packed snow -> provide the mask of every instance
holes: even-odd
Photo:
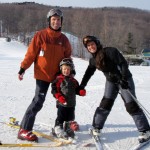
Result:
[[[0,38],[0,82],[0,122],[4,122],[9,122],[9,117],[14,117],[20,122],[27,108],[31,102],[34,95],[35,89],[35,80],[33,76],[33,64],[26,72],[23,81],[18,81],[18,73],[22,59],[23,59],[27,49],[23,44],[16,41],[7,42],[4,38]],[[77,149],[82,150],[96,150],[94,143],[89,134],[88,130],[91,126],[92,121],[95,110],[98,106],[103,96],[104,91],[105,79],[104,75],[100,71],[96,71],[96,72],[89,82],[86,88],[87,92],[86,96],[84,97],[77,96],[76,115],[76,120],[80,126],[80,131],[75,133],[78,138],[76,144],[72,144],[55,148],[50,148],[48,149],[63,150],[73,150]],[[132,119],[126,111],[122,100],[119,94],[113,108],[109,116],[108,117],[103,130],[101,138],[104,145],[104,149],[111,150],[129,150],[133,148],[138,143],[137,136],[138,138],[138,133],[134,123]],[[149,96],[150,86],[150,67],[144,66],[129,66],[130,69],[133,75],[133,78],[135,82],[137,98],[144,107],[150,112],[150,100]],[[34,129],[45,133],[50,134],[51,129],[54,125],[57,110],[56,107],[56,101],[53,97],[51,93],[51,87],[50,87],[44,104],[42,110],[38,114],[35,121]],[[0,141],[3,143],[30,143],[26,141],[22,141],[17,139],[17,134],[18,130],[10,127],[2,123],[0,123]],[[88,65],[88,61],[78,58],[72,57],[75,64],[76,71],[76,75],[75,77],[80,83],[83,75]],[[39,137],[39,143],[52,143],[52,142],[43,138]],[[10,148],[13,150],[27,150],[32,149],[30,148]],[[142,149],[146,150],[150,149],[150,145]],[[41,150],[41,148],[32,148],[36,150]],[[83,147],[87,144],[90,145],[87,147]],[[1,149],[9,149],[7,148],[0,148]]]

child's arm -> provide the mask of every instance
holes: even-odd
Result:
[[[55,79],[51,86],[52,87],[51,90],[52,88],[51,92],[53,95],[61,104],[66,105],[67,105],[66,101],[64,97],[61,92],[60,87],[60,82],[61,84],[60,80],[56,79],[56,81]]]

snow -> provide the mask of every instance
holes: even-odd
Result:
[[[34,95],[35,87],[35,80],[33,77],[33,65],[25,73],[23,81],[18,81],[18,73],[22,59],[23,59],[27,49],[27,47],[20,43],[16,41],[6,42],[6,40],[0,37],[0,67],[1,71],[0,76],[0,122],[8,122],[10,117],[15,117],[19,121],[21,121],[24,114],[32,99]],[[76,116],[76,120],[80,125],[80,131],[75,133],[78,137],[78,141],[76,145],[69,145],[56,148],[50,148],[57,150],[64,150],[68,149],[73,150],[77,149],[84,150],[95,150],[94,142],[93,141],[88,133],[88,129],[91,125],[93,119],[93,115],[101,100],[104,92],[105,78],[100,71],[96,71],[96,72],[89,82],[86,88],[88,94],[84,97],[77,96]],[[134,123],[132,119],[126,111],[122,100],[119,94],[113,108],[109,116],[108,117],[103,130],[102,131],[102,141],[105,149],[114,150],[129,150],[138,143],[137,139],[138,133]],[[141,104],[150,112],[150,102],[149,98],[150,82],[150,67],[144,66],[130,66],[131,71],[135,82],[136,90],[137,97]],[[51,94],[51,87],[49,90],[45,102],[41,111],[37,115],[35,122],[34,129],[45,133],[49,134],[54,124],[56,116],[56,104],[55,100]],[[0,140],[4,143],[28,143],[25,141],[21,141],[17,139],[17,130],[0,123]],[[82,59],[73,57],[75,65],[76,71],[76,79],[80,82],[87,66],[89,62]],[[52,142],[42,138],[39,138],[39,143],[50,143]],[[27,150],[32,149],[30,148],[10,148],[13,150]],[[83,146],[88,143],[94,143],[88,147]],[[37,150],[41,150],[41,148],[32,148],[33,149]],[[144,148],[146,150],[150,149],[148,146]],[[7,148],[0,148],[3,149],[9,149]]]

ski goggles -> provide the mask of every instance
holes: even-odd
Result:
[[[63,14],[61,10],[59,9],[51,9],[48,13],[47,17],[50,17],[56,15],[62,17],[63,17]]]
[[[92,36],[87,36],[83,38],[83,44],[86,45],[87,45],[88,42],[95,41],[95,38]]]
[[[68,58],[64,58],[60,63],[60,66],[64,65],[62,64],[73,65],[73,63],[72,59]]]
[[[83,38],[83,43],[86,48],[87,48],[87,44],[90,42],[94,41],[96,44],[100,44],[100,41],[94,36],[87,36]]]

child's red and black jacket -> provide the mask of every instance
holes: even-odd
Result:
[[[52,83],[51,88],[52,86],[52,90],[51,92],[56,99],[55,94],[56,96],[56,94],[64,97],[67,103],[68,104],[64,107],[75,107],[76,103],[76,94],[80,95],[79,94],[79,89],[78,91],[79,85],[79,84],[77,80],[71,75],[69,76],[65,76],[61,74],[59,75],[58,75],[54,81]]]

